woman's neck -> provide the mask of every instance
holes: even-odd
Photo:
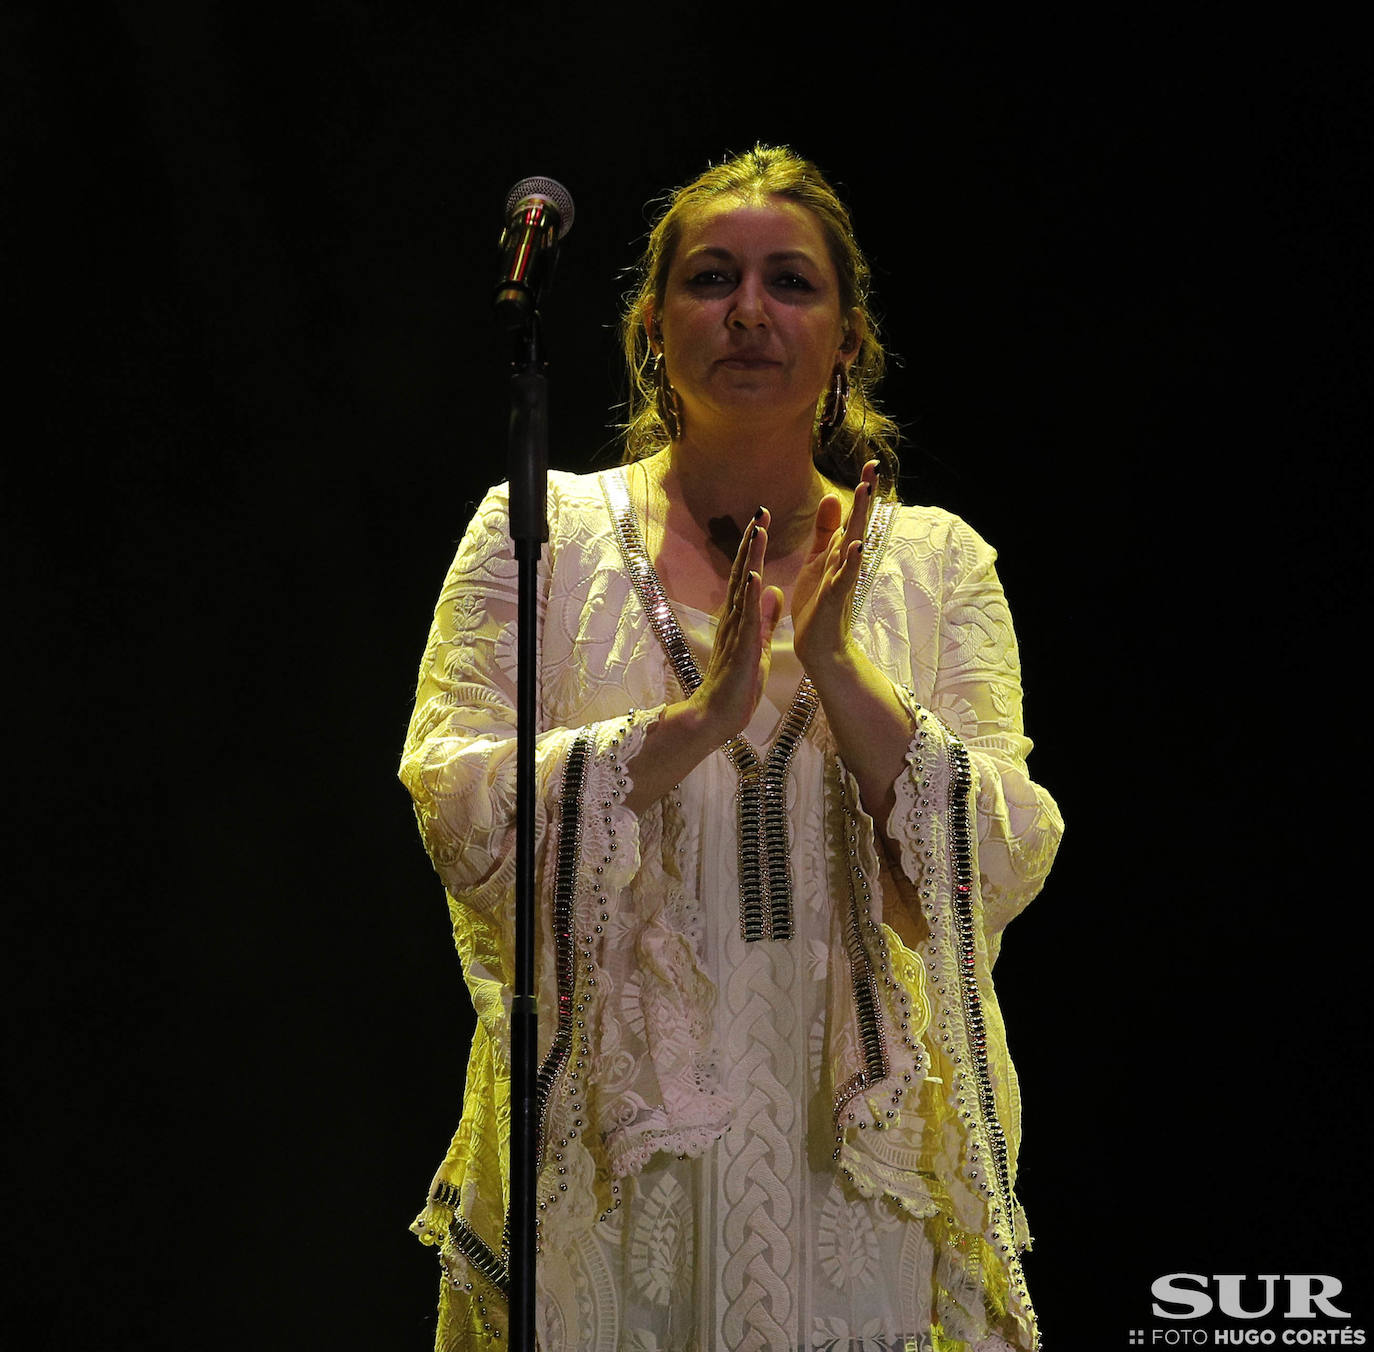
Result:
[[[814,467],[808,443],[769,445],[767,437],[725,445],[688,437],[674,443],[662,454],[658,480],[669,502],[688,513],[706,540],[737,536],[750,524],[758,507],[766,507],[770,514],[769,555],[776,560],[810,545],[817,506],[826,491],[833,487]]]

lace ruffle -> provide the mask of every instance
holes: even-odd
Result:
[[[976,866],[969,909],[979,930],[969,951],[990,1046],[988,1072],[1015,1164],[1015,1090],[987,970],[997,931],[1035,892],[1057,844],[1058,814],[1025,775],[1014,642],[986,545],[946,514],[904,507],[894,516],[895,547],[865,610],[863,639],[882,669],[922,691],[904,698],[918,724],[888,827],[931,933],[913,954],[856,885],[853,933],[838,932],[827,953],[832,983],[848,975],[848,1003],[826,1008],[825,1048],[836,1082],[864,1073],[845,1098],[840,1162],[857,1191],[891,1197],[907,1216],[955,1218],[949,1231],[968,1247],[969,1277],[1003,1283],[1023,1325],[1014,1345],[1032,1345],[1014,1251],[1029,1240],[1018,1208],[1009,1227],[987,1173],[992,1148],[980,1104],[970,1108],[966,1074],[970,1049],[950,877],[949,778],[957,746],[978,799],[971,857],[984,847],[989,884],[979,906]],[[700,954],[702,901],[681,879],[685,824],[670,799],[636,817],[624,804],[633,783],[628,770],[658,712],[610,717],[617,710],[665,699],[666,672],[619,565],[595,481],[554,474],[550,481],[551,540],[540,580],[544,650],[538,798],[546,899],[555,873],[560,779],[575,742],[585,755],[571,918],[564,935],[544,934],[542,1008],[556,1006],[553,949],[563,939],[571,962],[568,1051],[548,1100],[548,1149],[540,1182],[546,1241],[558,1245],[613,1213],[620,1181],[661,1152],[697,1157],[727,1130],[735,1111],[718,1090],[717,997]],[[504,1036],[512,852],[510,848],[513,570],[504,537],[505,492],[496,489],[480,509],[440,599],[403,768],[428,845],[454,901],[455,935],[487,1038]],[[411,1227],[424,1241],[465,1217],[498,1244],[509,1099],[504,1058],[488,1045],[443,1175],[464,1189],[455,1213],[432,1197]],[[859,876],[877,879],[874,826],[857,810],[851,819]],[[1002,1317],[969,1324],[972,1348],[997,1348]],[[855,1022],[854,992],[868,982],[873,1020]],[[445,1247],[449,1275],[478,1272],[459,1249]],[[864,1038],[878,1029],[881,1066]],[[824,837],[839,855],[849,848],[827,829]]]

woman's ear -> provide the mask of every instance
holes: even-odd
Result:
[[[651,353],[658,355],[662,353],[663,347],[663,339],[661,329],[651,302],[645,309],[643,319],[644,328]]]
[[[842,341],[837,354],[839,358],[847,367],[859,353],[867,328],[862,311],[855,306],[849,312],[845,320]]]

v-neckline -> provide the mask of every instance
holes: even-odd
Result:
[[[692,694],[703,679],[672,607],[677,604],[714,620],[719,617],[669,597],[653,564],[626,478],[623,465],[600,473],[604,498],[615,529],[620,552],[640,604],[686,696]],[[888,498],[875,501],[870,509],[860,574],[852,603],[855,616],[861,610],[884,553],[894,501]],[[809,726],[818,698],[810,678],[804,675],[767,748],[770,759],[781,732],[793,715],[803,716]],[[741,734],[731,741],[742,742],[756,758],[758,751]]]
[[[819,707],[819,695],[809,675],[804,675],[794,696],[779,722],[763,758],[741,732],[721,747],[740,777],[736,798],[740,877],[740,930],[745,941],[790,939],[794,929],[789,836],[786,808],[786,783],[791,762]],[[625,569],[644,613],[685,695],[690,696],[702,682],[701,673],[646,547],[623,470],[617,468],[598,475]],[[883,555],[894,504],[890,498],[874,503],[870,511],[862,564],[851,603],[855,616],[861,610]]]
[[[640,603],[686,697],[692,694],[703,678],[672,606],[678,605],[718,622],[718,616],[669,597],[653,564],[622,466],[602,473],[603,492],[616,532],[620,552]],[[740,769],[738,758],[766,764],[778,753],[780,739],[789,725],[801,724],[797,739],[807,731],[820,700],[810,677],[804,674],[762,754],[741,732],[726,744],[727,753]],[[785,752],[789,762],[795,745]]]

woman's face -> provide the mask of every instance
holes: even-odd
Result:
[[[809,434],[817,403],[838,362],[849,363],[859,346],[859,312],[842,313],[838,278],[819,223],[807,209],[785,198],[775,197],[754,205],[725,201],[690,215],[667,273],[660,308],[647,318],[652,344],[663,351],[669,379],[680,396],[687,430],[723,419],[736,427],[743,422],[793,420]]]

